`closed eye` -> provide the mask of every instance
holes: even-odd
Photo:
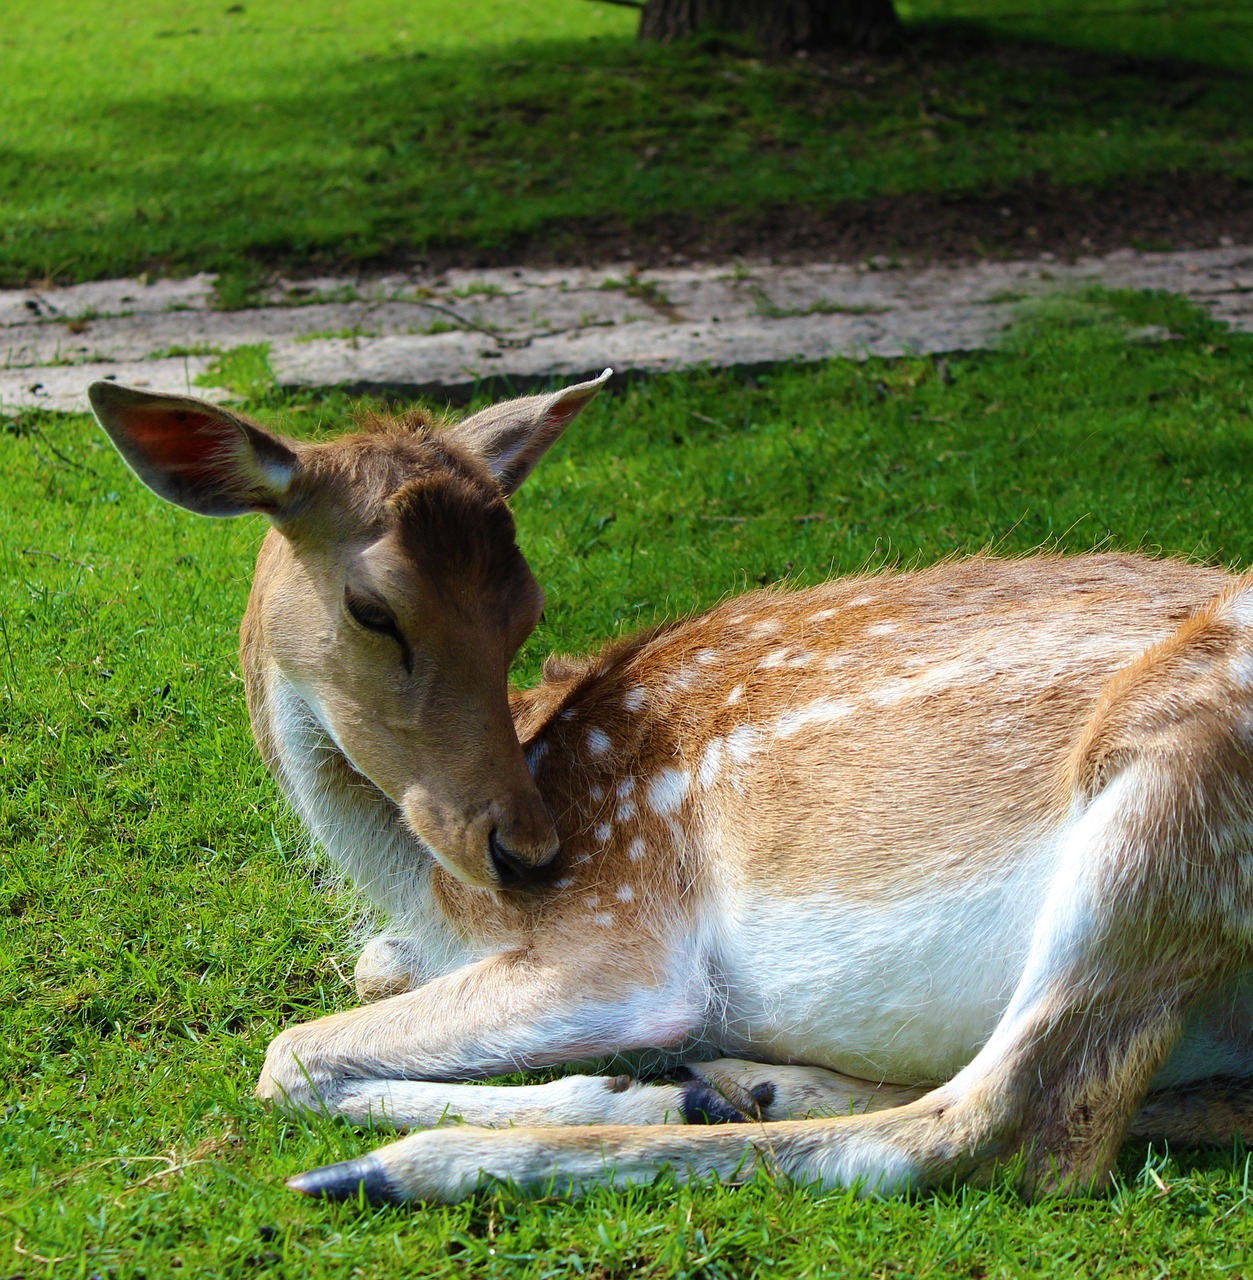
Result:
[[[354,622],[367,631],[393,639],[400,647],[404,665],[407,672],[412,673],[412,655],[407,641],[391,611],[381,601],[358,595],[347,589],[344,596],[344,608]]]

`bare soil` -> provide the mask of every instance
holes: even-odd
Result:
[[[1253,241],[1253,184],[1217,172],[1165,173],[1108,187],[1084,189],[1057,185],[1043,175],[1003,191],[891,196],[822,209],[783,204],[752,215],[708,218],[661,216],[631,225],[617,218],[599,218],[557,223],[489,248],[449,241],[407,259],[407,263],[436,269],[512,266],[539,267],[628,261],[640,268],[753,258],[787,265],[808,261],[857,262],[880,258],[926,264],[1054,254],[1065,260],[1127,247],[1155,251],[1208,248]]]

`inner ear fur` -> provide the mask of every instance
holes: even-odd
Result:
[[[88,394],[95,416],[132,470],[147,487],[168,501],[202,515],[227,517],[256,511],[280,520],[286,508],[300,464],[294,445],[244,417],[197,398],[145,392],[101,380],[89,386]]]
[[[473,452],[484,462],[506,494],[512,494],[530,473],[543,455],[610,378],[613,370],[605,369],[597,378],[545,395],[520,398],[489,407],[449,429],[448,436]]]

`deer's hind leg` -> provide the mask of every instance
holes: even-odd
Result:
[[[1075,811],[1059,837],[1058,862],[1015,994],[987,1044],[952,1081],[901,1107],[866,1115],[771,1124],[679,1129],[447,1130],[415,1135],[343,1167],[333,1166],[300,1188],[327,1195],[354,1194],[362,1181],[377,1199],[455,1199],[474,1189],[483,1173],[539,1190],[647,1180],[666,1167],[685,1179],[714,1174],[734,1181],[760,1166],[827,1186],[858,1184],[877,1193],[987,1176],[998,1164],[1018,1160],[1025,1190],[1084,1190],[1102,1182],[1152,1081],[1172,1052],[1193,1004],[1251,966],[1253,942],[1253,644],[1246,639],[1245,615],[1253,623],[1252,590],[1248,607],[1225,597],[1112,681],[1072,756],[1070,779]]]

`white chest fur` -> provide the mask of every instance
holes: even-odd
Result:
[[[270,726],[279,762],[279,782],[310,835],[324,850],[337,872],[353,884],[412,943],[408,949],[428,978],[449,972],[473,958],[469,948],[459,939],[434,901],[431,883],[433,857],[405,827],[393,805],[366,780],[351,772],[311,705],[291,683],[276,674],[269,689]]]

